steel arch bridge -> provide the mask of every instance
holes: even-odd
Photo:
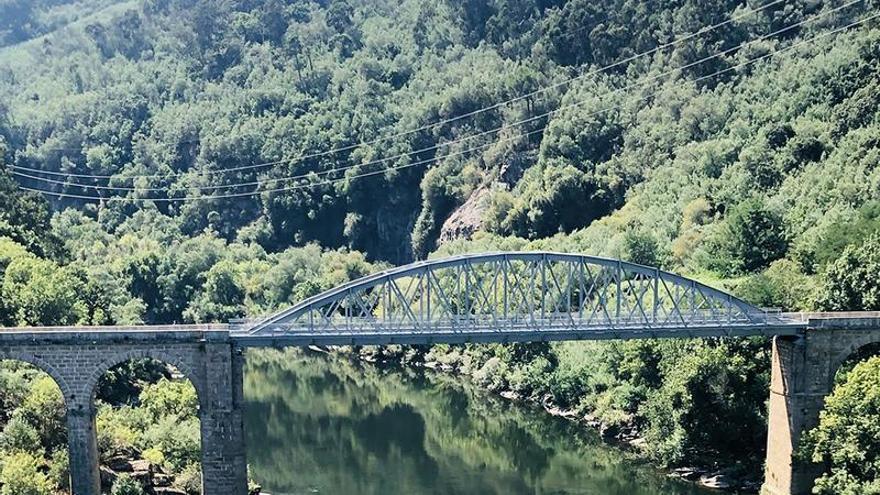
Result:
[[[619,339],[797,334],[805,324],[753,306],[729,294],[687,278],[655,268],[614,259],[552,252],[500,252],[484,254],[469,254],[411,264],[363,277],[309,298],[260,322],[235,324],[232,335],[241,346],[324,345],[410,344]]]

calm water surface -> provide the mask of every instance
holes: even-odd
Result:
[[[713,493],[668,479],[663,474],[627,459],[621,452],[602,444],[595,434],[530,407],[519,405],[488,395],[444,374],[361,365],[325,356],[305,355],[299,352],[249,351],[245,376],[246,428],[251,475],[271,494],[482,495],[500,494],[703,495]]]

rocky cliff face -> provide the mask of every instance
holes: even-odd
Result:
[[[483,214],[488,207],[490,188],[487,186],[481,186],[472,193],[469,198],[448,217],[442,225],[438,241],[438,246],[458,238],[470,239],[476,231],[480,229],[482,222]]]

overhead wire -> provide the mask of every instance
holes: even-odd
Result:
[[[533,91],[449,118],[426,124],[416,128],[361,142],[312,153],[297,157],[221,169],[199,171],[198,175],[209,175],[267,167],[282,164],[291,164],[376,144],[438,127],[493,110],[568,85],[585,78],[605,72],[643,57],[648,56],[725,26],[784,2],[786,0],[773,0],[761,6],[731,17],[723,21],[700,29],[692,33],[665,43],[646,51],[638,53],[563,81],[539,88]],[[169,178],[193,174],[189,171],[166,174],[138,175],[121,176],[117,174],[73,174],[43,170],[19,166],[13,166],[18,169],[34,173],[42,173],[51,175],[93,179],[110,179]]]
[[[196,189],[200,191],[208,191],[232,189],[240,187],[253,186],[258,187],[268,183],[290,182],[298,180],[333,174],[338,172],[385,163],[454,145],[491,134],[498,133],[514,127],[541,120],[561,112],[584,104],[593,99],[587,99],[560,106],[553,110],[508,124],[450,141],[436,144],[428,147],[375,160],[285,177],[268,178],[247,182],[201,186],[183,186],[178,189]],[[648,82],[652,82],[744,48],[750,45],[779,35],[806,24],[814,22],[864,0],[852,0],[835,8],[732,47],[689,63],[643,79],[638,82],[593,97],[605,97],[640,87],[646,86]],[[50,179],[12,170],[12,174],[41,182],[83,189],[134,192],[146,192],[169,191],[170,187],[135,187],[96,185]],[[601,113],[606,110],[601,110],[586,115],[586,117]]]
[[[301,189],[312,188],[323,185],[329,185],[361,178],[383,174],[441,160],[449,157],[461,155],[489,147],[502,142],[523,138],[545,130],[546,126],[529,132],[484,144],[478,147],[460,151],[439,157],[434,157],[424,160],[347,177],[280,188],[234,193],[221,195],[166,198],[136,198],[120,196],[114,196],[108,197],[62,193],[20,186],[21,190],[36,192],[58,197],[98,201],[149,202],[177,202],[250,197],[268,193],[283,192]],[[788,51],[797,47],[843,31],[871,20],[880,17],[879,12],[865,18],[792,44],[784,48],[772,51],[760,56],[718,71],[694,79],[693,83],[729,72]],[[646,95],[643,99],[653,95]]]

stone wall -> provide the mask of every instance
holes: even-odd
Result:
[[[847,359],[864,346],[880,342],[880,318],[872,317],[829,317],[810,320],[807,330],[799,337],[775,337],[773,343],[772,369],[768,417],[768,438],[764,485],[761,495],[806,495],[811,493],[814,480],[821,472],[819,466],[797,460],[796,453],[801,436],[818,424],[825,397],[832,391],[837,370]]]
[[[95,424],[95,394],[100,377],[113,366],[132,359],[153,358],[174,366],[193,383],[199,397],[203,467],[203,494],[208,495],[241,495],[247,493],[247,479],[242,416],[242,357],[225,331],[152,331],[116,329],[104,332],[86,332],[73,329],[42,332],[0,332],[0,359],[13,359],[30,363],[47,372],[57,382],[66,403],[72,492],[76,495],[100,495]]]

